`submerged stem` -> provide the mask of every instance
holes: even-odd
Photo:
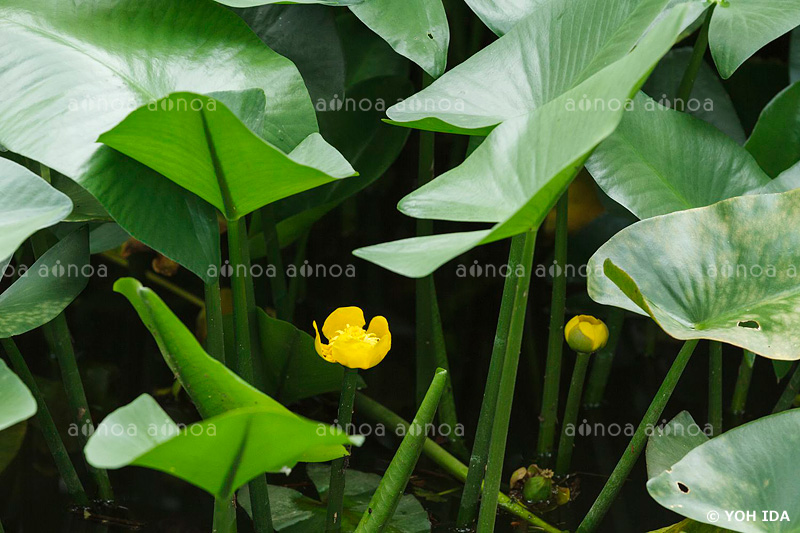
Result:
[[[568,231],[568,195],[565,190],[557,205],[555,240],[554,270],[547,357],[545,367],[545,372],[538,444],[538,454],[545,464],[549,462],[552,455],[555,440],[564,335],[563,333],[565,308],[566,288],[567,235]]]
[[[524,273],[518,280],[511,298],[510,324],[500,380],[495,412],[494,411],[490,444],[478,521],[478,528],[481,533],[491,533],[494,528],[501,478],[517,373],[529,291],[532,263],[535,246],[536,231],[523,234],[524,238],[520,264]]]
[[[58,471],[65,485],[70,496],[78,505],[86,506],[90,503],[88,498],[48,408],[45,399],[23,357],[12,338],[1,339],[0,343],[7,354],[15,372],[31,392],[36,400],[38,407],[36,415],[42,433],[56,465]]]
[[[485,473],[493,422],[495,415],[503,365],[508,346],[514,305],[514,296],[522,280],[515,275],[506,276],[496,332],[474,443],[469,463],[469,472],[466,478],[459,509],[457,522],[458,528],[469,528],[477,516],[478,502]],[[512,237],[508,263],[508,273],[516,272],[517,265],[522,264],[524,250],[529,239],[536,240],[533,236],[523,234]]]
[[[648,434],[657,423],[677,384],[699,340],[687,340],[679,352],[627,447],[600,494],[579,526],[575,533],[590,533],[596,531],[605,515],[616,498],[647,442]]]
[[[591,408],[597,407],[602,403],[606,388],[613,364],[614,358],[624,322],[624,310],[620,308],[613,308],[610,312],[608,318],[609,339],[605,347],[596,353],[593,359],[592,367],[587,384],[583,403],[584,407]]]
[[[562,423],[562,430],[558,450],[556,466],[556,474],[562,476],[566,475],[569,471],[573,448],[575,432],[574,430],[577,422],[579,408],[582,395],[585,376],[591,355],[584,353],[578,353],[572,375],[564,416]],[[568,430],[571,426],[573,430],[571,434]]]
[[[330,474],[329,496],[327,510],[326,533],[337,532],[341,530],[343,506],[343,500],[345,485],[345,473],[349,463],[349,456],[337,459],[332,462]],[[358,370],[345,367],[338,412],[338,425],[346,431],[352,421],[354,400],[358,382]],[[347,446],[348,453],[352,447]]]
[[[716,436],[722,433],[723,416],[722,371],[722,344],[718,341],[711,341],[709,348],[709,396],[708,401],[709,413],[708,417],[712,430],[712,436]]]

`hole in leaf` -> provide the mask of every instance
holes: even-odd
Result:
[[[746,321],[739,321],[737,326],[745,328],[760,330],[760,324],[757,322],[752,320],[748,320]]]
[[[433,39],[434,39],[433,35],[430,33],[427,34],[428,38]]]
[[[682,493],[687,494],[690,492],[690,489],[684,484],[680,482],[677,482],[678,489],[682,492]]]

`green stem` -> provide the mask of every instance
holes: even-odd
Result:
[[[594,355],[592,368],[588,379],[583,403],[585,408],[594,408],[599,406],[602,402],[610,375],[624,320],[624,310],[620,308],[613,308],[610,312],[608,317],[609,339],[605,347]]]
[[[755,354],[746,350],[743,350],[742,360],[739,367],[737,378],[731,403],[731,412],[736,417],[741,417],[745,412],[746,404],[752,377],[755,360]]]
[[[714,9],[713,5],[707,12],[706,17],[695,42],[690,60],[683,77],[679,86],[675,104],[678,111],[684,111],[688,100],[690,96],[703,61],[703,57],[708,47],[708,39],[709,27]]]
[[[722,373],[722,344],[718,341],[711,341],[709,348],[709,397],[708,401],[709,413],[708,418],[713,432],[712,436],[716,436],[722,433],[723,415]]]
[[[50,322],[42,326],[45,336],[50,343],[58,361],[71,415],[77,424],[78,428],[78,438],[81,449],[85,448],[89,436],[94,432],[94,426],[76,358],[69,328],[63,311]],[[114,500],[113,491],[107,471],[102,469],[97,469],[87,464],[88,469],[97,485],[100,498],[107,501]],[[45,235],[40,232],[30,237],[35,257],[40,258],[49,248]]]
[[[457,521],[458,528],[465,529],[470,528],[477,515],[478,505],[488,457],[493,421],[495,415],[504,359],[506,355],[514,306],[514,297],[522,279],[515,276],[517,266],[523,262],[523,254],[527,241],[534,238],[525,234],[512,237],[507,269],[510,274],[505,280],[495,337],[474,443],[469,463],[469,469],[461,499]]]
[[[148,270],[144,275],[146,280],[157,286],[165,289],[182,299],[202,309],[205,305],[204,300],[153,272]],[[134,277],[138,277],[131,268],[129,261],[112,252],[104,252],[99,256],[105,259],[124,268],[131,270]]]
[[[773,410],[773,413],[778,413],[790,408],[792,406],[795,399],[800,392],[800,365],[798,365]]]
[[[566,286],[567,238],[568,228],[568,195],[566,190],[557,203],[556,223],[553,285],[548,342],[548,351],[545,366],[545,373],[538,445],[538,455],[545,464],[549,462],[552,455],[555,440],[564,335],[563,334],[565,308]]]
[[[306,277],[299,275],[295,275],[289,283],[287,300],[288,302],[288,314],[286,320],[291,321],[294,315],[295,307],[300,295],[300,288]],[[295,267],[294,272],[299,273],[305,259],[307,251],[307,246],[310,234],[310,229],[304,232],[297,242],[295,255],[293,263]]]
[[[586,373],[591,355],[584,353],[578,353],[572,375],[562,426],[562,431],[559,443],[556,467],[556,475],[564,476],[569,472],[579,408],[583,390],[583,386]],[[571,435],[569,430],[571,428]]]
[[[273,303],[275,307],[277,318],[284,320],[289,320],[289,307],[287,283],[282,259],[279,238],[272,203],[260,209],[262,231],[265,243],[267,262],[275,268],[276,274],[275,278],[270,279],[270,285]]]
[[[60,475],[64,482],[70,497],[80,506],[89,506],[89,500],[84,489],[48,408],[45,399],[23,357],[12,338],[1,339],[0,343],[8,356],[15,372],[31,392],[36,400],[38,407],[36,415],[46,443],[50,451]]]
[[[206,347],[208,352],[216,359],[224,364],[226,363],[225,352],[223,318],[219,278],[211,283],[205,284],[205,309],[207,334]]]
[[[249,383],[254,383],[253,344],[253,331],[252,327],[255,323],[255,307],[250,274],[250,262],[245,218],[234,221],[228,221],[228,236],[230,261],[233,272],[231,281],[233,297],[234,333],[236,352],[236,366],[238,374]],[[266,475],[260,475],[249,483],[252,512],[256,533],[273,533]]]
[[[406,434],[410,425],[407,421],[381,404],[361,393],[357,393],[355,403],[360,414],[389,428],[396,428],[403,427]],[[467,481],[469,468],[446,450],[428,437],[424,442],[422,453],[455,479],[463,483]],[[503,493],[499,493],[498,498],[498,504],[501,508],[548,533],[560,533],[559,529],[555,528]]]
[[[212,533],[236,533],[237,529],[236,516],[236,507],[232,499],[222,498],[215,498]]]
[[[575,533],[590,533],[596,531],[605,515],[616,498],[646,444],[648,435],[658,422],[698,342],[697,340],[687,340],[684,344],[673,363],[623,454],[600,494],[579,526]]]
[[[326,533],[337,532],[341,530],[343,507],[343,500],[345,485],[345,474],[349,461],[349,456],[333,460],[330,475],[329,496],[327,510]],[[358,370],[345,367],[338,411],[338,424],[346,433],[352,421],[354,400],[358,382]],[[351,447],[347,446],[348,453]]]
[[[521,265],[524,273],[519,280],[513,295],[508,342],[506,347],[493,422],[482,497],[478,521],[478,530],[482,533],[491,533],[494,527],[507,438],[512,406],[528,300],[532,263],[535,246],[535,232],[525,233]]]

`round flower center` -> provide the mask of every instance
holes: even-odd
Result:
[[[363,328],[347,324],[344,329],[336,331],[336,335],[329,340],[330,344],[340,341],[346,342],[351,341],[364,342],[374,347],[380,340],[375,334],[367,333]]]

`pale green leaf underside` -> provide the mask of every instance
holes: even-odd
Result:
[[[519,22],[538,9],[543,4],[548,0],[465,0],[474,13],[482,20],[487,27],[493,31],[496,35],[501,36],[507,33]]]
[[[265,140],[288,152],[317,129],[313,107],[300,75],[291,62],[266,47],[234,13],[217,3],[188,0],[94,0],[54,3],[44,0],[10,0],[0,5],[0,45],[5,51],[0,60],[0,145],[44,164],[73,179],[93,194],[124,229],[141,241],[182,264],[206,280],[207,265],[220,263],[218,228],[212,207],[151,170],[96,142],[99,135],[119,124],[132,110],[179,90],[205,94],[258,88],[266,92],[268,105],[263,111]]]
[[[664,8],[669,0],[609,0],[602,2],[583,0],[544,0],[536,9],[536,14],[523,20],[508,33],[447,73],[429,87],[389,109],[386,113],[395,124],[435,131],[482,134],[504,121],[530,113],[577,86],[606,66],[627,55]]]
[[[648,481],[647,488],[651,496],[661,505],[691,519],[740,532],[754,532],[784,533],[800,531],[800,486],[797,482],[797,465],[800,460],[800,410],[791,410],[783,413],[766,417],[729,431],[693,449],[667,471]],[[786,512],[790,521],[763,521],[763,511]],[[751,521],[735,520],[726,511],[755,511],[756,519]],[[712,510],[717,520],[708,520]]]
[[[344,433],[326,425],[302,419],[290,413],[279,413],[251,408],[233,410],[192,425],[182,432],[150,395],[142,395],[132,403],[113,412],[102,422],[90,439],[85,449],[86,461],[98,468],[115,469],[130,465],[151,468],[178,477],[203,489],[216,497],[229,497],[238,488],[263,472],[278,472],[293,468],[300,461],[325,461],[343,456],[345,452],[342,446],[351,442]]]
[[[156,102],[137,109],[111,130],[102,134],[99,141],[145,164],[218,208],[228,220],[235,220],[275,201],[356,173],[347,161],[316,132],[304,139],[291,153],[287,154],[254,133],[222,103],[202,95],[184,92],[172,94]]]
[[[653,433],[649,436],[646,449],[646,462],[648,478],[652,478],[669,469],[690,451],[699,445],[710,440],[687,411],[682,411],[662,428],[656,428]]]
[[[753,157],[733,140],[713,126],[690,115],[666,108],[640,93],[633,102],[616,131],[599,146],[587,163],[587,167],[600,187],[611,197],[641,219],[712,204],[718,201],[745,194],[770,182],[770,178],[763,172]]]
[[[4,360],[0,359],[0,431],[4,430],[20,422],[29,418],[35,414],[37,410],[37,404],[32,394],[20,379],[9,369]]]
[[[719,71],[723,78],[728,78],[750,57],[767,44],[800,25],[800,3],[795,0],[729,0],[716,6],[709,29],[709,40],[712,55]]]
[[[771,359],[792,360],[800,359],[800,288],[797,267],[800,262],[800,235],[794,231],[782,232],[778,228],[795,225],[793,221],[800,220],[800,189],[785,193],[743,196],[723,201],[711,206],[674,213],[641,221],[621,231],[600,248],[589,261],[588,291],[591,298],[598,302],[648,314],[670,335],[679,339],[713,339],[739,346]]]
[[[86,268],[89,264],[89,241],[87,228],[82,228],[65,237],[40,257],[28,270],[0,295],[0,338],[6,338],[22,334],[48,323],[61,313],[86,287],[91,270]]]
[[[400,204],[400,211],[418,218],[495,223],[493,229],[400,240],[355,250],[354,254],[395,272],[412,277],[424,277],[446,262],[475,246],[512,236],[537,227],[580,168],[589,152],[614,131],[622,117],[622,104],[637,91],[649,71],[669,49],[679,33],[705,7],[697,4],[686,4],[676,8],[647,34],[630,54],[610,65],[573,89],[533,112],[507,121],[495,129],[462,165],[444,174],[403,199]],[[618,102],[621,106],[591,105],[583,109],[578,106],[585,94],[596,102]]]
[[[66,218],[72,210],[73,204],[67,196],[50,186],[47,182],[20,165],[6,159],[0,159],[0,232],[0,263],[9,258],[28,237],[40,229],[51,226]]]

